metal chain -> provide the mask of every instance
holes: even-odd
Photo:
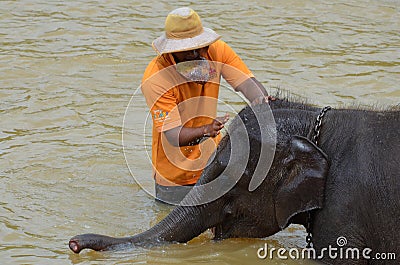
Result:
[[[317,146],[318,142],[318,138],[319,138],[322,125],[322,120],[325,115],[327,111],[331,110],[331,106],[327,106],[322,109],[317,117],[314,128],[314,137],[313,135],[312,140]],[[312,216],[311,211],[308,211],[307,222],[306,233],[307,231],[306,241],[307,245],[306,248],[312,248],[313,246],[313,240],[311,231],[312,229]]]
[[[320,135],[320,131],[322,123],[322,120],[327,111],[328,111],[332,108],[329,106],[327,106],[323,108],[320,113],[317,117],[315,124],[314,131],[314,137],[313,135],[312,140],[317,146],[319,135]]]
[[[312,241],[311,224],[312,220],[311,211],[308,211],[307,222],[306,233],[307,231],[306,241],[307,245],[306,248],[312,248]]]

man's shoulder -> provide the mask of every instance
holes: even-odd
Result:
[[[222,40],[217,40],[217,41],[210,45],[209,47],[209,51],[211,56],[213,60],[218,61],[225,60],[223,59],[230,55],[234,52],[230,46],[225,42]]]
[[[160,60],[160,56],[156,56],[150,61],[146,68],[144,72],[143,79],[143,81],[147,79],[159,71],[163,68],[161,63]]]
[[[210,49],[214,51],[218,51],[225,48],[227,46],[229,46],[222,40],[220,39],[216,41],[209,46],[209,50]]]
[[[176,76],[179,74],[172,68],[168,66],[173,65],[163,56],[157,56],[151,60],[144,72],[142,80],[141,87],[142,91],[148,93],[154,93],[158,94],[166,92],[169,88],[173,87],[176,81],[179,76]]]

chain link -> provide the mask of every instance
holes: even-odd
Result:
[[[306,244],[306,248],[312,248],[313,246],[312,240],[311,225],[312,220],[311,211],[308,211],[307,222],[306,232],[307,232],[306,240],[307,246]]]
[[[320,113],[317,117],[314,128],[314,137],[313,135],[312,140],[316,145],[318,144],[318,140],[320,133],[322,122],[322,120],[327,111],[328,111],[332,108],[329,106],[327,106],[323,108]]]
[[[320,112],[316,119],[315,125],[313,129],[314,130],[314,134],[312,138],[312,140],[315,144],[316,146],[318,143],[318,138],[319,138],[322,125],[322,120],[325,115],[327,111],[331,110],[331,106],[325,106]],[[312,248],[313,246],[313,240],[311,231],[312,229],[312,218],[311,211],[308,211],[306,233],[307,231],[306,242],[307,243],[306,248]]]

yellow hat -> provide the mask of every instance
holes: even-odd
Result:
[[[158,54],[162,54],[197,49],[207,46],[218,40],[221,36],[209,28],[203,27],[199,16],[193,9],[186,7],[173,10],[168,15],[165,22],[165,31],[162,36],[153,41],[152,45]]]

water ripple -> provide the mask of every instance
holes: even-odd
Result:
[[[0,116],[0,260],[6,264],[127,263],[132,264],[145,262],[166,264],[203,262],[229,264],[259,263],[254,252],[266,242],[274,246],[302,246],[304,230],[292,228],[265,240],[228,240],[218,243],[210,241],[208,233],[187,244],[165,246],[154,250],[137,249],[120,253],[102,253],[86,252],[79,256],[70,253],[66,245],[67,239],[76,233],[93,232],[123,236],[143,231],[164,217],[171,210],[159,205],[138,186],[130,175],[123,156],[121,138],[123,114],[131,96],[138,87],[145,67],[155,54],[150,43],[162,33],[166,14],[174,8],[181,5],[181,1],[41,1],[22,0],[18,1],[0,1],[0,53],[2,78],[0,86]],[[395,0],[370,1],[340,0],[321,2],[307,0],[265,1],[261,0],[239,1],[222,0],[211,4],[206,0],[190,4],[203,17],[203,24],[217,31],[228,44],[232,46],[262,83],[270,90],[275,87],[290,90],[291,94],[313,99],[315,105],[398,105],[400,101],[398,82],[400,75],[400,8]],[[140,133],[126,134],[133,140],[128,148],[137,164],[134,174],[147,179],[152,187],[151,166],[147,153],[149,146],[143,146],[144,138],[149,144],[151,136]],[[136,105],[130,127],[144,127],[141,115],[148,111],[143,99],[134,98]],[[244,105],[237,97],[221,90],[221,97],[237,109]]]

